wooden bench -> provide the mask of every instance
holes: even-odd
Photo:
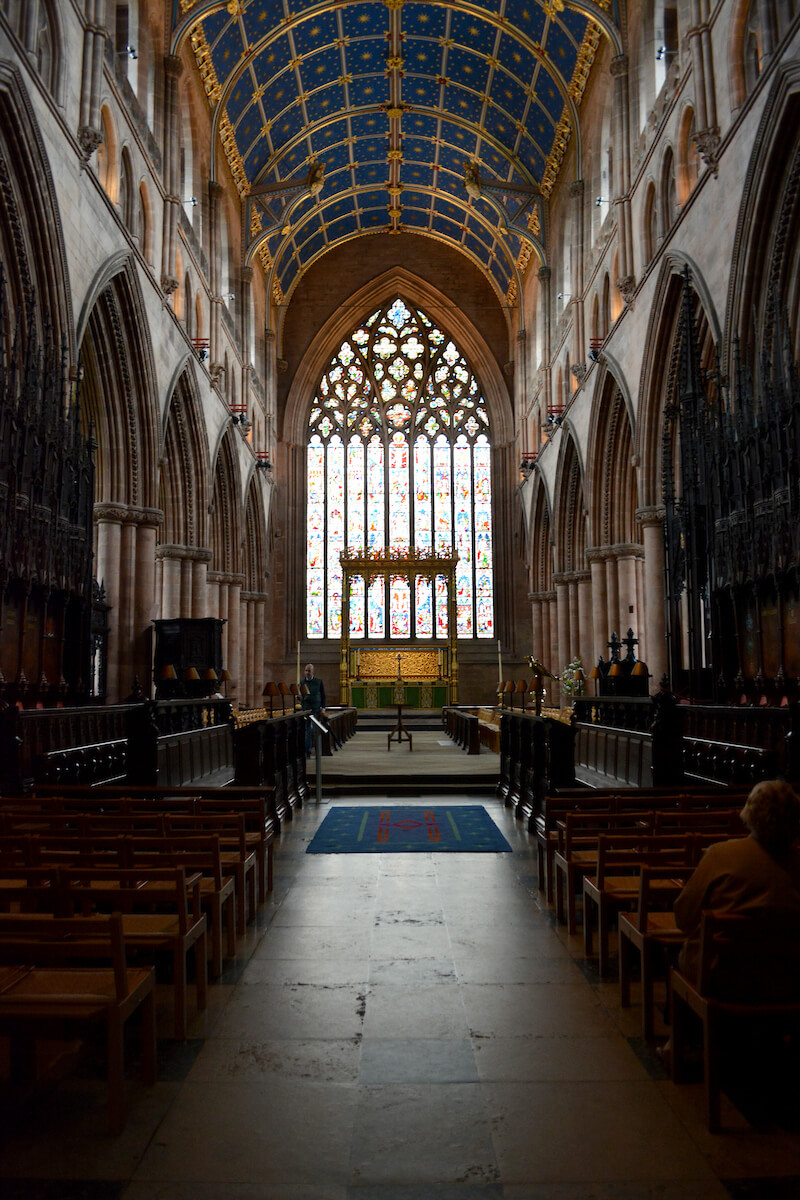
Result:
[[[113,1134],[121,1133],[125,1123],[124,1061],[124,1031],[128,1019],[140,1008],[143,1075],[146,1084],[156,1083],[156,1037],[153,968],[128,968],[122,916],[59,919],[0,914],[0,995],[0,1034],[10,1037],[12,1076],[19,1082],[31,1065],[30,1045],[35,1039],[63,1039],[65,1031],[105,1022],[108,1053],[107,1071],[109,1128]],[[97,960],[97,966],[74,966],[74,961]]]
[[[721,915],[706,911],[702,916],[697,977],[692,980],[674,967],[670,974],[672,1025],[671,1071],[673,1082],[683,1082],[687,1011],[694,1012],[702,1024],[705,1096],[708,1127],[712,1133],[720,1130],[721,1069],[728,1055],[722,1033],[730,1034],[732,1024],[768,1022],[780,1031],[791,1022],[796,1030],[800,1012],[800,913],[763,913],[756,916]],[[737,1043],[741,1045],[742,1032],[736,1030]],[[731,1060],[739,1053],[734,1045]]]
[[[630,1007],[631,985],[631,950],[639,952],[642,1005],[642,1028],[644,1040],[651,1040],[654,1032],[654,984],[657,959],[664,958],[666,949],[681,945],[685,936],[678,928],[671,908],[694,868],[672,864],[660,866],[646,863],[641,866],[636,910],[631,913],[620,913],[618,920],[619,972],[621,1008]]]
[[[186,1037],[187,1015],[187,957],[190,950],[194,952],[196,1000],[198,1012],[207,1007],[207,949],[206,918],[200,907],[200,873],[186,874],[183,868],[144,868],[129,870],[91,869],[73,867],[60,870],[58,888],[63,905],[72,913],[97,914],[104,908],[113,912],[121,912],[126,945],[132,949],[149,953],[165,950],[173,956],[174,1034],[180,1041]]]
[[[479,708],[477,714],[479,725],[479,733],[481,745],[485,745],[490,751],[500,754],[500,744],[501,736],[499,715],[491,708]]]

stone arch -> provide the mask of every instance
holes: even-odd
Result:
[[[44,85],[58,105],[61,103],[63,84],[63,67],[62,36],[57,5],[50,0],[39,0],[38,22],[35,34],[35,45],[31,47],[38,72]]]
[[[106,502],[155,508],[157,501],[158,400],[152,349],[146,333],[148,327],[138,277],[130,253],[117,257],[101,269],[87,296],[79,327],[81,360],[84,372],[82,402],[86,418],[93,421],[98,447],[96,458],[96,500]]]
[[[590,538],[594,546],[605,546],[638,541],[635,514],[637,506],[638,486],[633,462],[634,428],[625,393],[613,372],[606,367],[596,389],[588,437],[589,456],[587,460],[586,487],[590,520]]]
[[[238,573],[241,568],[242,517],[241,506],[241,481],[236,450],[229,426],[222,438],[214,465],[210,528],[211,570],[227,574]]]
[[[782,69],[775,81],[761,119],[745,181],[737,226],[727,302],[725,333],[726,352],[730,356],[733,338],[738,335],[750,352],[763,348],[763,331],[771,332],[785,309],[796,359],[800,354],[800,67],[796,62]],[[760,314],[761,329],[754,328],[754,313]],[[776,300],[780,311],[775,312]]]
[[[207,433],[194,372],[186,363],[173,390],[167,414],[160,474],[160,506],[165,515],[162,541],[169,544],[196,547],[207,545],[209,459]]]
[[[641,506],[656,506],[662,503],[662,443],[665,411],[670,393],[676,383],[678,335],[684,270],[689,266],[694,295],[696,312],[704,330],[704,358],[713,358],[713,347],[719,342],[720,328],[710,292],[696,264],[682,253],[670,252],[665,258],[660,271],[643,353],[643,365],[639,388],[639,424],[636,432],[635,449],[641,463],[640,478],[642,487]]]
[[[678,201],[676,179],[675,157],[671,146],[667,144],[662,157],[660,179],[661,221],[663,236],[667,237],[678,214]]]
[[[514,439],[513,414],[508,390],[502,372],[478,328],[463,315],[446,295],[427,281],[399,267],[376,278],[353,294],[322,327],[312,342],[293,379],[286,405],[283,434],[284,440],[293,445],[305,445],[309,407],[315,389],[329,359],[352,329],[355,314],[365,313],[387,301],[395,291],[416,304],[446,331],[451,332],[470,362],[481,384],[490,413],[493,446],[509,445]],[[454,309],[458,314],[454,322]]]
[[[8,316],[12,329],[17,311],[24,317],[24,308],[32,294],[36,301],[36,320],[42,322],[46,311],[57,344],[65,340],[70,361],[75,363],[76,355],[71,292],[69,286],[62,222],[51,171],[40,131],[17,68],[0,63],[0,255],[5,269]],[[37,332],[40,339],[44,331],[41,327]]]
[[[122,149],[120,157],[119,199],[122,221],[127,230],[134,236],[139,232],[136,225],[135,187],[133,175],[133,164],[129,147],[125,145]]]
[[[558,572],[569,572],[584,569],[587,539],[583,474],[578,446],[569,427],[565,423],[562,434],[554,497],[556,564]]]

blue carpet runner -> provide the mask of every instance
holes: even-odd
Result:
[[[387,805],[379,807],[334,807],[326,816],[307,849],[307,853],[322,854],[436,852],[511,852],[511,847],[483,806],[421,807]]]

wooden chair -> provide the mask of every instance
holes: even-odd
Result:
[[[671,907],[694,868],[672,864],[660,866],[644,863],[640,870],[638,899],[635,913],[619,913],[618,922],[619,969],[621,1007],[630,1007],[631,961],[631,949],[639,951],[642,1001],[642,1027],[645,1040],[652,1040],[654,1028],[654,979],[657,962],[662,959],[667,948],[681,945],[685,936],[677,927]]]
[[[635,904],[639,893],[639,877],[641,868],[645,863],[691,867],[693,850],[692,834],[662,835],[627,835],[610,834],[599,836],[594,874],[585,874],[583,878],[583,912],[584,952],[588,958],[592,955],[594,916],[597,920],[599,969],[601,976],[607,972],[609,964],[609,927],[612,916]],[[658,887],[658,881],[652,881],[651,887]]]
[[[722,915],[707,911],[702,914],[697,979],[690,979],[674,967],[670,974],[672,1026],[671,1074],[674,1083],[683,1082],[687,1010],[693,1011],[702,1023],[706,1112],[709,1131],[716,1132],[720,1129],[721,1069],[727,1056],[721,1033],[730,1033],[731,1026],[756,1021],[774,1023],[780,1030],[788,1022],[793,1022],[795,1030],[800,1019],[800,913],[761,913],[756,916]]]
[[[643,831],[643,824],[650,820],[647,812],[637,812],[622,814],[606,811],[588,813],[584,812],[566,813],[557,828],[558,844],[553,856],[556,910],[558,920],[563,923],[565,916],[565,896],[568,933],[575,934],[577,927],[576,890],[584,875],[596,867],[598,838],[603,834],[612,832],[636,834]]]
[[[205,813],[188,816],[167,814],[164,819],[164,831],[166,836],[172,839],[185,835],[214,834],[219,837],[222,853],[222,864],[225,871],[234,875],[236,883],[236,920],[237,932],[240,936],[244,934],[247,921],[255,919],[256,899],[256,846],[249,840],[244,814],[236,812],[226,813]]]
[[[106,1022],[108,1057],[108,1108],[110,1132],[120,1134],[125,1124],[124,1061],[124,1029],[129,1018],[141,1008],[142,1063],[145,1083],[156,1083],[156,1035],[153,968],[131,968],[127,966],[122,916],[43,920],[23,916],[0,914],[0,961],[8,965],[0,966],[0,1033],[11,1038],[12,1076],[19,1078],[31,1065],[30,1045],[34,1039],[62,1039],[66,1028]],[[97,966],[74,966],[70,961],[98,960]]]
[[[186,874],[183,868],[144,868],[125,870],[71,868],[60,869],[59,890],[64,904],[73,912],[91,915],[105,909],[122,913],[123,930],[128,948],[151,953],[166,951],[172,954],[173,963],[174,1015],[174,1036],[181,1040],[186,1037],[187,1013],[187,955],[194,951],[196,1001],[198,1012],[207,1007],[207,951],[206,918],[200,907],[200,873]]]
[[[226,949],[228,957],[233,957],[236,951],[235,908],[235,875],[224,873],[219,837],[213,834],[185,835],[175,839],[165,838],[129,838],[127,842],[128,865],[133,868],[149,868],[155,866],[183,867],[189,872],[200,872],[200,902],[209,919],[210,958],[213,978],[217,979],[222,975],[223,959],[223,927],[226,933]]]

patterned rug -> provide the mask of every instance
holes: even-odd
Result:
[[[511,852],[511,847],[483,806],[432,807],[388,805],[380,807],[334,807],[326,816],[307,849],[307,853],[322,854],[436,852]]]

